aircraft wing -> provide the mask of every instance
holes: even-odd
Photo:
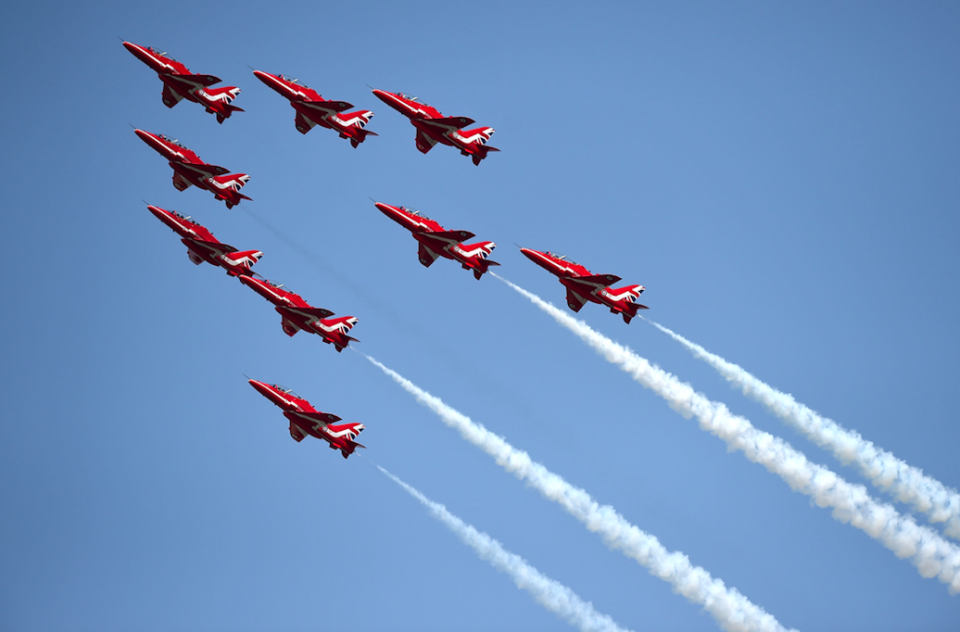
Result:
[[[565,278],[566,282],[582,286],[589,291],[607,287],[621,280],[621,278],[615,275],[605,274],[596,275],[577,277],[569,277]]]
[[[198,174],[200,178],[211,178],[229,173],[229,170],[223,167],[216,165],[204,163],[200,164],[183,163],[179,163],[179,166],[184,169]]]
[[[422,119],[423,123],[440,127],[461,129],[476,122],[468,117],[443,117],[445,118]]]
[[[291,411],[283,413],[291,420],[292,424],[295,418],[299,418],[312,423],[320,424],[321,426],[325,426],[330,423],[341,421],[341,418],[333,414],[318,412],[295,412]]]
[[[277,307],[276,309],[283,315],[287,313],[297,314],[317,319],[327,318],[335,313],[322,308],[308,307],[298,307],[294,308],[286,307]]]
[[[343,112],[355,106],[347,102],[341,101],[324,101],[322,102],[305,102],[303,105],[309,108],[328,111],[338,112]]]
[[[419,242],[419,250],[418,254],[420,263],[425,267],[428,267],[437,259],[439,255],[424,244],[425,243]]]
[[[193,74],[189,75],[183,76],[187,81],[199,83],[207,87],[217,83],[221,82],[221,79],[213,75],[197,74]]]
[[[437,141],[432,138],[418,129],[416,136],[416,145],[419,151],[425,154],[430,151],[437,142]]]
[[[459,243],[472,238],[476,235],[468,231],[435,231],[437,232],[421,233],[418,234],[418,240],[424,240],[436,243],[441,249],[451,244]]]
[[[183,241],[188,242],[187,245],[209,253],[214,255],[227,254],[237,252],[236,248],[232,246],[218,242],[211,242],[188,238],[184,238]]]
[[[567,301],[569,308],[575,312],[579,312],[582,307],[587,301],[588,299],[575,292],[571,289],[567,287]]]

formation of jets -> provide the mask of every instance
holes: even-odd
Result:
[[[204,262],[221,268],[271,303],[281,317],[281,329],[291,337],[301,330],[316,335],[340,352],[352,342],[360,342],[348,334],[359,320],[353,316],[335,317],[332,311],[310,305],[299,295],[251,271],[264,254],[259,250],[241,251],[216,239],[207,228],[175,211],[148,205],[148,210],[181,237],[189,258],[196,266]],[[476,236],[467,230],[449,230],[414,209],[374,201],[376,209],[409,231],[418,244],[418,259],[426,268],[439,258],[452,259],[479,279],[493,266],[501,265],[488,258],[497,245],[491,241],[464,243]],[[466,128],[475,122],[467,117],[445,117],[436,109],[411,96],[374,89],[373,95],[408,118],[416,130],[416,147],[426,155],[437,143],[454,147],[477,165],[498,148],[486,145],[495,130],[491,127]],[[639,284],[612,288],[621,278],[611,274],[596,275],[558,253],[519,248],[524,256],[553,274],[566,289],[567,306],[576,313],[589,301],[604,306],[628,323],[646,306],[636,303],[645,288]],[[302,135],[317,126],[334,130],[355,148],[375,133],[365,128],[374,114],[368,110],[347,111],[355,107],[344,101],[326,100],[316,91],[287,76],[254,70],[256,78],[288,100],[295,111],[294,125]],[[151,48],[124,41],[123,46],[156,72],[163,83],[163,103],[171,108],[183,99],[199,103],[221,123],[242,108],[231,105],[241,90],[235,87],[210,88],[221,80],[215,76],[191,73],[184,65]],[[192,186],[209,191],[229,208],[251,198],[239,193],[251,176],[202,161],[196,153],[164,135],[135,129],[137,136],[165,158],[173,171],[173,187],[182,191]],[[299,443],[308,435],[325,441],[346,458],[362,445],[354,441],[365,425],[358,423],[335,424],[341,418],[317,410],[306,400],[285,387],[249,379],[251,386],[282,409],[289,422],[290,436]]]

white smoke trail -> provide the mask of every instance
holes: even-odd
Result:
[[[898,500],[927,515],[931,522],[946,522],[945,534],[954,538],[960,538],[960,493],[933,478],[862,437],[859,433],[844,428],[834,421],[824,417],[796,400],[792,395],[781,392],[760,380],[739,366],[725,360],[658,323],[648,320],[651,324],[682,344],[697,357],[707,362],[733,385],[742,389],[744,394],[763,404],[785,421],[802,432],[812,441],[821,447],[828,449],[844,464],[854,463],[874,485],[890,493]]]
[[[696,416],[702,428],[723,439],[730,449],[740,450],[752,461],[759,463],[785,480],[792,489],[808,495],[821,507],[832,507],[834,518],[859,528],[891,550],[901,559],[908,558],[925,578],[937,577],[949,586],[950,594],[960,593],[960,549],[931,529],[917,524],[911,517],[901,515],[892,505],[879,503],[870,497],[865,486],[849,483],[827,468],[809,461],[806,457],[783,440],[753,427],[748,420],[729,411],[724,404],[713,402],[671,374],[655,366],[629,349],[609,339],[535,295],[494,274],[499,279],[532,302],[582,339],[607,360],[617,365],[642,385],[664,398],[671,407],[686,418]]]
[[[713,578],[705,569],[693,565],[687,556],[679,552],[670,552],[653,536],[632,525],[610,505],[601,506],[584,490],[574,486],[533,460],[526,452],[516,449],[505,440],[446,404],[438,398],[424,391],[405,378],[368,355],[364,357],[393,379],[422,404],[438,415],[444,423],[460,432],[462,437],[491,455],[499,465],[536,489],[549,499],[559,504],[592,531],[599,533],[610,548],[620,550],[637,561],[654,575],[670,583],[675,590],[710,613],[724,629],[732,632],[761,631],[781,631],[785,629],[773,616],[751,602],[736,589],[726,587],[723,581]]]
[[[589,602],[585,602],[571,589],[544,575],[519,556],[504,549],[502,545],[485,533],[481,533],[452,514],[442,505],[433,501],[382,467],[376,467],[428,508],[431,514],[455,533],[482,558],[498,569],[512,577],[518,587],[530,593],[536,601],[584,632],[626,632],[608,616],[597,612]]]

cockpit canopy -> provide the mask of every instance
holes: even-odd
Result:
[[[284,288],[284,284],[276,283],[268,279],[263,278],[264,282],[268,285],[277,289],[279,289]],[[286,291],[290,291],[288,288],[284,290]]]
[[[398,93],[401,97],[407,100],[415,102],[428,107],[431,107],[417,97],[412,95],[407,94],[400,92],[402,93]]]
[[[555,259],[569,263],[575,265],[580,265],[576,262],[571,260],[564,255],[556,252],[547,251],[546,254],[551,257]]]
[[[283,80],[293,84],[295,84],[301,87],[310,89],[309,87],[302,83],[300,83],[298,79],[288,76],[281,74],[278,76]]]
[[[400,208],[405,211],[415,216],[428,220],[432,218],[430,218],[424,215],[418,210],[401,206]]]
[[[273,384],[272,387],[285,394],[289,395],[298,399],[303,399],[301,396],[291,389],[281,385],[277,384]]]
[[[162,134],[161,133],[158,137],[162,140],[163,140],[177,146],[182,147],[186,149],[186,147],[178,142],[176,139],[173,139],[169,138]]]

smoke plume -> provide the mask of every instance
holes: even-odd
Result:
[[[415,385],[410,381],[371,357],[365,357],[432,411],[447,425],[459,431],[462,437],[488,453],[503,468],[536,489],[547,498],[557,503],[591,530],[601,535],[608,547],[622,551],[648,569],[650,573],[671,584],[675,591],[701,606],[715,618],[722,628],[731,632],[762,631],[781,631],[785,629],[773,616],[751,602],[737,590],[726,586],[722,580],[715,579],[703,568],[693,565],[684,553],[667,551],[657,538],[632,525],[610,505],[601,506],[584,490],[574,486],[533,460],[526,452],[516,449],[505,440]]]
[[[927,515],[932,523],[946,522],[945,534],[954,538],[960,538],[960,493],[952,489],[862,437],[859,433],[847,429],[798,402],[792,395],[781,392],[760,380],[739,366],[725,360],[658,323],[648,320],[651,324],[682,344],[698,358],[707,362],[734,386],[740,388],[744,394],[761,403],[816,444],[830,451],[844,464],[854,464],[872,484],[891,494],[899,501],[911,505],[918,511]]]
[[[483,559],[512,578],[518,587],[530,593],[537,602],[584,632],[626,632],[608,616],[597,612],[589,602],[585,602],[571,589],[544,575],[519,556],[504,549],[502,545],[485,533],[481,533],[452,514],[442,505],[433,501],[382,467],[377,466],[379,470],[399,485],[426,507],[432,516],[444,524],[457,535]]]
[[[862,530],[891,550],[901,559],[909,559],[924,578],[937,577],[949,586],[950,594],[960,593],[960,549],[931,529],[917,524],[911,517],[902,515],[891,505],[873,500],[864,486],[851,484],[824,466],[813,463],[782,439],[754,428],[748,420],[729,411],[725,405],[710,400],[671,374],[652,364],[629,349],[596,332],[585,323],[570,316],[537,296],[494,274],[499,279],[529,300],[579,337],[608,361],[618,366],[642,385],[664,398],[671,407],[686,418],[695,416],[702,428],[724,440],[730,449],[742,451],[746,457],[780,476],[791,488],[809,496],[821,507],[831,507],[834,518]]]

